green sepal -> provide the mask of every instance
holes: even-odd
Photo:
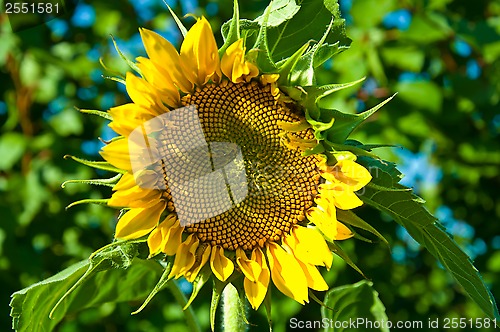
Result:
[[[111,80],[122,84],[125,86],[126,84],[125,79],[124,79],[117,77],[107,76],[103,76],[104,80],[105,79]]]
[[[270,284],[267,291],[263,302],[265,309],[266,313],[266,317],[268,321],[269,329],[270,332],[272,332],[272,288]]]
[[[353,212],[349,210],[345,210],[337,209],[336,214],[338,220],[345,224],[348,224],[355,227],[362,229],[371,233],[378,237],[390,250],[390,246],[387,240],[372,226],[358,216]]]
[[[323,121],[320,121],[323,119],[316,120],[311,117],[309,109],[306,109],[305,115],[306,121],[310,124],[314,131],[314,135],[315,137],[318,141],[323,140],[326,138],[325,133],[327,131],[332,127],[336,119],[332,117],[328,119],[328,118]]]
[[[332,18],[328,27],[319,42],[314,45],[307,53],[302,55],[298,60],[296,64],[290,74],[288,79],[289,85],[306,86],[312,86],[316,84],[315,75],[315,71],[314,60],[316,53],[320,47],[324,44],[326,38],[330,32],[334,19]],[[306,43],[305,46],[307,47],[309,43]]]
[[[364,121],[370,116],[383,106],[389,102],[395,95],[395,94],[378,104],[372,108],[362,113],[358,114],[349,114],[343,113],[337,110],[328,110],[331,116],[335,118],[335,125],[329,131],[327,136],[329,141],[333,143],[338,143],[342,144],[352,132],[355,129]],[[322,115],[327,109],[321,109]]]
[[[65,154],[64,159],[71,159],[81,164],[97,169],[99,169],[122,174],[126,173],[126,171],[115,167],[110,164],[110,163],[102,161],[91,161],[83,159],[70,155],[66,155]]]
[[[303,101],[301,102],[305,107],[309,109],[314,108],[319,108],[318,103],[320,103],[321,99],[328,96],[333,93],[344,89],[349,88],[362,82],[366,79],[363,77],[355,81],[344,83],[330,84],[319,86],[303,86],[302,88],[306,94],[302,97]],[[327,108],[328,107],[322,107]]]
[[[299,49],[291,56],[280,63],[279,64],[278,72],[279,76],[278,83],[279,86],[290,86],[294,85],[290,81],[290,75],[296,65],[305,52],[309,45],[309,43],[305,44]]]
[[[262,73],[274,73],[277,69],[276,65],[271,57],[271,53],[269,49],[267,37],[267,24],[270,13],[271,6],[269,6],[265,9],[263,20],[258,33],[257,39],[252,49],[248,52],[247,57],[251,62],[255,63]]]
[[[103,111],[86,109],[80,109],[76,107],[75,108],[80,112],[86,114],[90,114],[99,116],[103,118],[111,121],[112,119],[111,115],[108,113]]]
[[[377,148],[401,148],[401,146],[400,145],[388,144],[364,144],[356,140],[349,139],[344,142],[344,144],[354,146],[362,149],[368,151],[370,151]]]
[[[186,37],[188,31],[186,28],[175,13],[171,8],[166,2],[167,1],[163,0],[169,11],[171,15],[178,27],[181,33],[184,38]]]
[[[205,266],[201,269],[199,273],[196,277],[192,284],[193,285],[193,289],[189,299],[183,309],[184,310],[186,310],[194,300],[198,294],[199,292],[212,275],[212,272],[209,264],[205,264]]]
[[[308,294],[310,298],[321,306],[321,307],[329,309],[334,311],[334,309],[328,306],[322,301],[317,297],[311,289],[308,289]]]
[[[225,287],[227,284],[227,282],[222,282],[215,277],[212,278],[213,282],[213,285],[211,301],[210,306],[210,315],[209,313],[211,330],[213,332],[215,331],[215,326],[216,312],[221,298],[222,292]]]
[[[320,154],[324,152],[325,152],[325,148],[323,144],[322,143],[318,143],[315,147],[307,149],[302,153],[303,156],[307,156],[315,154]]]
[[[80,180],[69,180],[65,181],[61,184],[61,188],[63,188],[64,189],[67,184],[72,183],[86,184],[95,185],[99,185],[103,186],[114,187],[118,180],[121,178],[122,174],[117,174],[117,175],[111,178],[107,179],[92,179],[84,180],[86,179]]]
[[[139,254],[139,248],[140,242],[136,241],[120,241],[102,248],[94,253],[89,258],[89,265],[87,270],[78,280],[58,301],[49,313],[49,317],[52,318],[57,309],[63,302],[74,290],[85,282],[98,272],[115,268],[126,269],[132,264],[132,260]]]
[[[109,199],[81,199],[83,200],[76,201],[70,204],[65,208],[66,210],[74,206],[82,204],[92,204],[107,205]]]
[[[123,83],[125,86],[125,77],[119,72],[110,68],[106,65],[105,65],[102,57],[100,57],[99,60],[100,65],[102,66],[105,71],[110,73],[114,75],[116,75],[116,77],[112,77],[104,76],[102,77],[104,78],[117,81]]]
[[[228,21],[229,25],[229,30],[225,36],[223,32],[224,43],[219,50],[219,57],[222,57],[227,48],[232,44],[241,38],[240,31],[239,7],[238,0],[234,0],[233,5],[233,15],[232,20]]]
[[[125,56],[121,51],[118,46],[113,36],[111,34],[111,38],[115,48],[120,57],[124,60],[131,69],[142,75],[140,70],[136,64]]]
[[[316,132],[320,132],[328,130],[332,127],[335,121],[335,118],[333,117],[324,121],[316,120],[311,117],[310,114],[309,110],[306,110],[305,115],[305,117],[307,121],[312,127]]]
[[[327,244],[330,250],[345,261],[346,263],[359,273],[366,279],[368,279],[361,270],[351,259],[338,243],[334,241],[327,241]]]
[[[164,288],[170,280],[171,282],[171,277],[169,277],[169,275],[173,265],[172,259],[168,260],[163,272],[159,280],[153,289],[147,297],[143,303],[138,309],[131,313],[131,315],[134,315],[142,311],[158,292],[164,289]]]

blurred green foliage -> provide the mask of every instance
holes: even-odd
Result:
[[[475,263],[496,298],[500,298],[500,254],[500,199],[498,193],[500,182],[500,4],[494,1],[432,0],[354,0],[340,2],[348,27],[348,35],[353,41],[350,49],[326,63],[319,83],[346,82],[368,76],[364,85],[335,93],[329,101],[343,111],[355,113],[369,108],[395,92],[399,95],[375,115],[353,137],[363,142],[401,145],[412,151],[401,153],[401,149],[383,149],[378,151],[383,157],[400,162],[407,179],[427,201],[428,208],[433,212],[441,212],[442,219],[459,244],[475,258]],[[127,95],[118,83],[100,77],[106,74],[99,63],[99,56],[108,67],[122,73],[127,67],[115,53],[109,34],[113,35],[124,52],[131,57],[144,55],[137,33],[139,25],[156,30],[177,44],[180,36],[162,1],[88,1],[79,1],[76,10],[46,24],[12,33],[7,16],[0,14],[0,254],[0,297],[5,309],[11,293],[52,275],[72,264],[86,258],[94,251],[111,241],[117,212],[99,205],[81,205],[65,211],[65,206],[78,199],[109,197],[111,188],[69,184],[63,191],[60,184],[67,179],[86,179],[107,175],[62,158],[67,154],[98,160],[99,136],[109,140],[103,119],[81,114],[73,108],[104,109],[127,102]],[[484,317],[477,306],[460,293],[450,277],[436,263],[432,256],[420,250],[387,216],[374,214],[372,209],[363,206],[358,212],[382,233],[392,246],[391,252],[383,244],[349,240],[341,244],[373,282],[390,320],[423,320],[439,317]],[[107,304],[65,318],[58,331],[141,331],[186,330],[182,310],[167,290],[159,293],[140,315],[129,316],[141,303]],[[193,13],[208,16],[221,46],[220,25],[232,16],[231,1],[168,1],[178,14]],[[286,331],[290,317],[320,320],[320,306],[314,303],[304,307],[274,291],[272,299],[275,331]],[[338,286],[358,281],[363,278],[340,259],[335,259],[333,269],[325,274],[328,284]],[[204,330],[208,327],[210,289],[206,286],[192,305]],[[240,2],[241,17],[256,18],[268,1]],[[267,325],[263,309],[249,318],[259,331]],[[10,329],[10,319],[6,313],[0,317],[1,331]],[[185,18],[187,26],[193,18]]]

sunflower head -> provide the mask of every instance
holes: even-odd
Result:
[[[259,309],[273,285],[284,294],[302,304],[309,302],[309,290],[324,291],[330,288],[320,273],[332,267],[334,241],[347,239],[355,235],[351,226],[342,223],[342,212],[363,205],[356,193],[371,181],[370,173],[356,162],[356,148],[343,144],[348,135],[365,117],[345,115],[338,117],[338,111],[321,109],[318,102],[329,93],[354,84],[314,86],[302,69],[323,53],[332,23],[318,43],[304,45],[277,63],[273,61],[266,40],[268,13],[260,18],[260,30],[253,46],[249,46],[252,34],[240,27],[236,3],[235,14],[229,25],[224,45],[218,48],[209,22],[201,16],[186,33],[179,51],[161,36],[147,29],[139,30],[148,57],[138,57],[133,67],[136,71],[127,73],[123,81],[132,102],[109,109],[106,115],[112,120],[109,126],[120,135],[102,149],[101,156],[120,173],[107,204],[123,210],[116,226],[115,239],[120,240],[145,240],[149,248],[149,257],[168,261],[168,279],[184,278],[199,285],[211,278],[222,288],[232,282],[254,309]]]

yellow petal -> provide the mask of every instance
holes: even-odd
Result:
[[[158,34],[150,30],[144,29],[140,29],[140,33],[147,53],[149,57],[156,66],[161,66],[170,76],[175,85],[181,90],[186,93],[192,91],[193,85],[186,77],[183,70],[178,52],[172,44]]]
[[[221,63],[221,67],[222,71],[231,81],[235,83],[248,82],[253,78],[258,76],[259,72],[258,68],[253,64],[245,60],[245,49],[243,46],[243,39],[239,39],[227,48],[222,58]]]
[[[234,263],[224,255],[224,249],[219,246],[213,246],[211,251],[210,264],[212,271],[219,280],[224,281],[233,273],[234,269]]]
[[[343,224],[339,222],[338,221],[336,240],[344,240],[350,238],[354,235],[350,229]]]
[[[153,87],[158,90],[158,94],[162,101],[168,105],[172,107],[177,107],[179,104],[180,98],[178,89],[175,87],[173,82],[166,70],[161,67],[157,66],[149,59],[142,57],[138,57],[137,60],[138,61],[137,65],[141,72],[141,73],[151,85]]]
[[[310,209],[306,213],[308,219],[316,225],[327,239],[331,241],[336,239],[337,233],[337,226],[338,222],[336,218],[336,213],[335,208],[329,208],[327,212],[323,205],[319,205]],[[323,199],[322,202],[326,202]]]
[[[350,191],[357,191],[363,187],[371,181],[372,177],[368,170],[354,161],[349,159],[343,159],[337,163],[334,167],[328,166],[320,166],[322,169],[322,177],[332,182],[339,182],[344,185],[347,186]]]
[[[150,257],[160,252],[164,252],[168,255],[174,255],[176,251],[179,247],[182,241],[182,233],[183,229],[180,224],[177,218],[174,214],[170,214],[153,230],[148,238],[148,243],[150,250]],[[164,247],[168,247],[169,249],[167,252]]]
[[[193,282],[199,273],[201,269],[207,262],[210,256],[211,252],[210,245],[205,245],[202,250],[196,253],[197,258],[194,265],[191,269],[191,270],[186,272],[185,275],[186,280],[190,282]]]
[[[165,241],[162,248],[162,252],[166,254],[167,255],[174,255],[176,252],[182,240],[183,227],[181,227],[179,222],[177,220],[177,223],[175,227],[171,227],[168,231],[169,232],[164,234]]]
[[[113,190],[114,191],[122,190],[126,190],[136,186],[136,183],[134,178],[135,177],[128,173],[124,173],[121,177],[118,182],[114,185]]]
[[[160,200],[162,193],[158,190],[147,189],[136,186],[132,187],[132,188],[125,190],[116,191],[112,196],[108,202],[108,205],[117,207],[146,208],[151,206],[155,204]]]
[[[253,249],[251,261],[255,262],[260,269],[260,272],[256,281],[251,281],[249,278],[245,277],[244,282],[244,287],[247,298],[253,309],[257,310],[265,298],[266,294],[267,294],[270,277],[269,269],[265,260],[262,252],[260,248]],[[257,277],[256,270],[254,270],[254,276]]]
[[[306,277],[308,286],[310,288],[319,291],[324,291],[329,289],[328,285],[327,284],[318,270],[314,265],[303,263],[299,261],[300,267],[301,265],[302,270]]]
[[[130,72],[127,72],[126,77],[126,89],[128,94],[134,103],[142,107],[147,109],[155,115],[161,115],[169,111],[163,104],[160,97],[157,92],[155,88],[150,85],[147,81],[136,76]]]
[[[272,84],[270,83],[275,83],[279,78],[279,74],[264,74],[262,75],[261,76],[261,81],[263,85]]]
[[[343,190],[341,186],[336,186],[336,188],[329,190],[328,195],[332,195],[334,203],[337,208],[345,210],[353,209],[362,205],[363,203],[359,198],[353,191],[349,190]],[[321,186],[320,188],[320,193],[322,193]]]
[[[306,278],[298,262],[292,254],[288,253],[282,248],[275,243],[269,243],[267,247],[267,256],[271,273],[271,277],[276,287],[284,294],[302,304],[308,301],[308,287]]]
[[[313,228],[299,226],[295,226],[290,234],[285,238],[285,242],[291,247],[295,256],[302,262],[314,265],[326,266],[328,270],[331,267],[333,255],[321,233]],[[294,247],[292,247],[291,243],[295,243]],[[288,241],[290,240],[296,240],[294,241]]]
[[[206,84],[214,75],[220,77],[220,63],[217,45],[210,25],[206,19],[203,17],[197,21],[187,33],[181,46],[180,53],[181,61],[183,65],[185,75],[194,83],[199,86]]]
[[[103,147],[100,152],[101,156],[108,162],[112,165],[123,170],[127,171],[132,172],[130,159],[129,152],[129,148],[128,139],[124,139],[115,140]]]
[[[134,208],[125,213],[119,220],[116,226],[115,238],[120,239],[137,239],[149,233],[155,228],[159,221],[160,215],[164,211],[166,204],[164,201],[158,201],[157,205],[147,208]]]
[[[199,243],[198,238],[194,234],[190,234],[184,242],[179,246],[177,251],[175,255],[175,259],[170,273],[168,278],[174,277],[176,279],[183,275],[187,271],[192,268],[195,262],[196,258],[195,254]]]
[[[128,136],[133,130],[145,122],[153,118],[155,116],[146,109],[140,106],[133,103],[129,103],[120,106],[111,108],[108,112],[113,119],[109,126],[112,129],[117,133],[124,136]]]
[[[161,250],[162,241],[162,237],[161,230],[157,227],[149,234],[147,242],[148,243],[149,251],[150,252],[149,257],[152,257],[159,253]]]
[[[261,273],[262,269],[258,263],[252,260],[248,259],[244,251],[239,247],[236,251],[236,262],[247,279],[248,278],[251,282],[256,282]]]

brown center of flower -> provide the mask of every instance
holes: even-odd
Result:
[[[312,206],[320,179],[314,156],[303,157],[300,151],[290,149],[280,143],[280,128],[277,121],[294,122],[301,120],[302,116],[274,98],[268,86],[262,88],[258,83],[238,84],[224,82],[220,84],[209,84],[182,99],[182,104],[196,110],[206,143],[200,144],[200,136],[195,127],[188,125],[182,133],[184,140],[193,140],[187,145],[192,146],[188,157],[191,171],[179,170],[182,181],[169,181],[168,196],[175,191],[182,192],[182,213],[174,195],[173,204],[177,213],[190,220],[199,220],[186,225],[186,231],[197,235],[199,240],[231,250],[238,248],[248,250],[263,246],[266,241],[279,241],[283,234],[290,232],[291,226],[304,219],[304,212]],[[166,158],[164,169],[176,166]],[[301,138],[312,138],[312,133],[305,131]],[[188,187],[184,184],[196,181],[196,187]],[[208,218],[200,220],[200,216],[209,211]]]

